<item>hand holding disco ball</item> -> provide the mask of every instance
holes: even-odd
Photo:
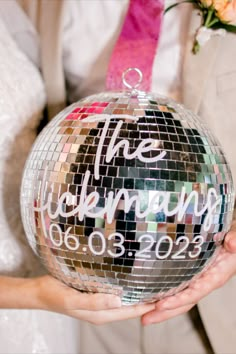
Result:
[[[226,236],[224,242],[224,247],[221,248],[214,263],[196,279],[191,282],[188,288],[179,293],[174,296],[166,298],[156,303],[155,309],[142,316],[142,323],[146,325],[149,324],[162,322],[182,314],[188,311],[202,299],[208,295],[213,291],[221,287],[234,276],[236,275],[236,224],[235,220],[230,231]]]
[[[119,295],[126,304],[155,301],[174,294],[187,287],[209,265],[219,252],[225,235],[230,228],[234,203],[233,185],[230,170],[218,142],[194,114],[167,98],[131,89],[124,92],[107,92],[85,98],[70,106],[51,121],[37,139],[26,164],[22,186],[22,217],[29,243],[51,274],[71,287],[88,292],[98,292]]]

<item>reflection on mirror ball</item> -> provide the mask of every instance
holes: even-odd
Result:
[[[100,292],[120,295],[124,304],[129,304],[156,300],[181,290],[213,260],[231,224],[234,201],[233,185],[230,170],[219,143],[196,115],[171,100],[149,93],[125,91],[103,93],[91,96],[77,102],[56,116],[42,131],[33,147],[25,167],[21,195],[22,217],[28,241],[35,252],[52,275],[72,287],[88,292]]]

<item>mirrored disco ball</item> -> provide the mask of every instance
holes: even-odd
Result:
[[[125,91],[103,93],[91,96],[77,102],[56,116],[46,127],[39,136],[33,147],[24,171],[21,200],[23,221],[28,240],[32,248],[52,275],[74,288],[88,292],[100,292],[118,294],[126,304],[157,300],[181,290],[214,259],[231,224],[234,200],[233,184],[230,170],[219,144],[208,129],[194,114],[170,100],[150,93]]]

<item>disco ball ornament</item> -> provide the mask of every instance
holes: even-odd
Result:
[[[187,287],[192,279],[202,272],[215,258],[232,221],[234,201],[233,183],[230,170],[218,141],[196,115],[168,98],[132,89],[126,91],[101,93],[87,97],[73,104],[57,115],[43,130],[36,141],[28,158],[23,176],[21,199],[22,217],[27,237],[32,248],[52,275],[72,287],[83,291],[109,293],[121,296],[124,304],[154,301],[173,294]]]

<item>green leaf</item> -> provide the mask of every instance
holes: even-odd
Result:
[[[222,28],[229,32],[236,33],[236,26],[221,22],[219,22],[215,24],[212,27],[212,29],[218,29]]]
[[[184,0],[182,1],[181,1],[171,5],[165,9],[164,14],[165,14],[170,10],[175,7],[182,4],[183,3],[192,3],[197,5],[196,0]]]
[[[200,45],[199,45],[198,41],[195,40],[192,50],[193,54],[197,54],[198,53],[200,49]]]
[[[231,25],[227,24],[224,24],[224,25],[223,29],[224,27],[227,31],[236,33],[236,26]]]

